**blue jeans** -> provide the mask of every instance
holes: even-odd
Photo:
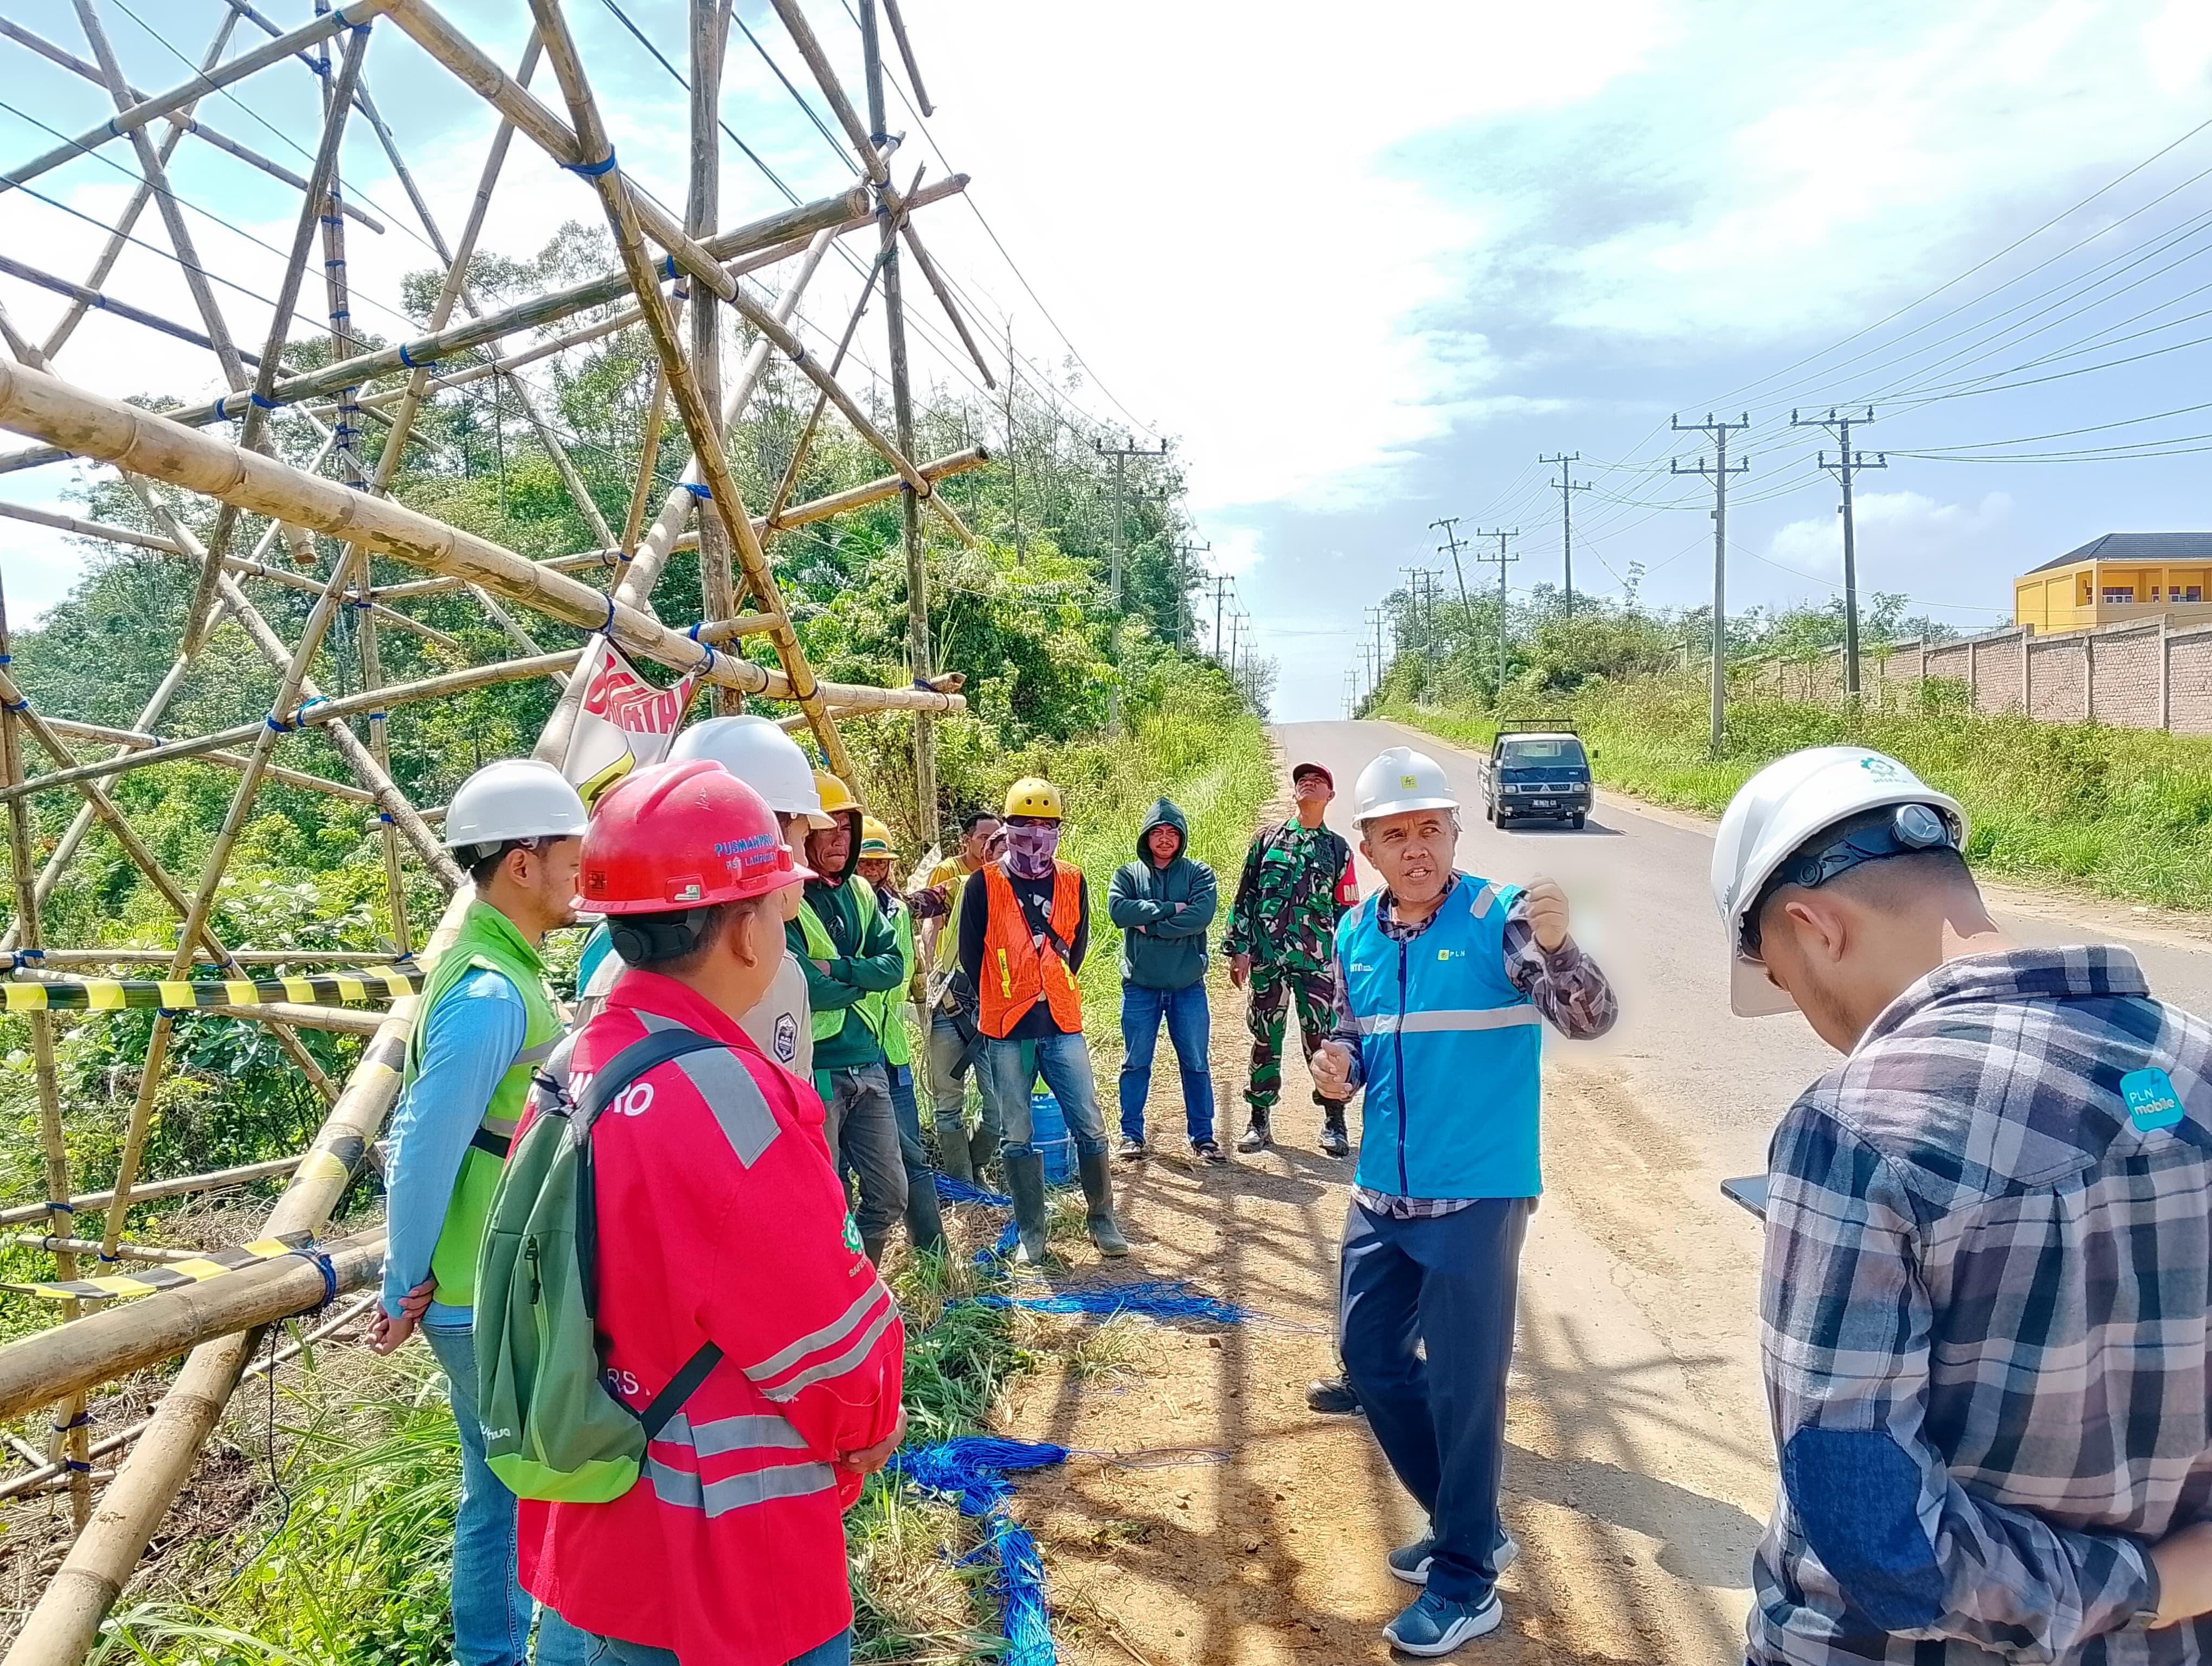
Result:
[[[933,1185],[933,1170],[923,1140],[912,1066],[887,1064],[886,1067],[902,1164],[908,1181],[909,1196],[917,1186]]]
[[[1406,1489],[1429,1514],[1433,1544],[1429,1590],[1455,1602],[1480,1602],[1497,1579],[1496,1550],[1503,1540],[1496,1506],[1503,1465],[1506,1386],[1511,1356],[1519,1256],[1530,1204],[1528,1199],[1489,1199],[1440,1217],[1406,1219],[1371,1213],[1355,1201],[1350,1205],[1341,1253],[1339,1343],[1346,1371],[1379,1445]]]
[[[1099,1109],[1085,1037],[1079,1032],[1062,1032],[1028,1040],[991,1039],[986,1043],[983,1064],[1005,1122],[1006,1152],[1024,1155],[1036,1152],[1030,1101],[1030,1085],[1041,1074],[1064,1114],[1079,1154],[1102,1155],[1107,1149],[1105,1129]]]
[[[527,1660],[533,1601],[518,1583],[516,1499],[488,1467],[477,1400],[477,1382],[472,1325],[424,1324],[421,1332],[448,1379],[450,1401],[459,1435],[461,1482],[455,1529],[451,1591],[456,1666],[523,1666]],[[585,1666],[588,1640],[549,1608],[539,1630],[539,1666]]]
[[[675,1651],[596,1636],[587,1636],[583,1666],[680,1666]],[[792,1659],[786,1666],[848,1666],[851,1659],[851,1633],[848,1630]]]
[[[1180,1072],[1188,1139],[1194,1144],[1213,1139],[1214,1094],[1208,1061],[1210,1022],[1206,988],[1201,981],[1180,990],[1158,989],[1123,983],[1121,1023],[1125,1055],[1119,1078],[1121,1128],[1126,1138],[1141,1142],[1145,1136],[1144,1114],[1160,1024],[1164,1018]]]

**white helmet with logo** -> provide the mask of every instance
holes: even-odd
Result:
[[[1354,824],[1363,826],[1370,820],[1396,814],[1424,810],[1458,810],[1459,805],[1442,767],[1432,757],[1401,745],[1382,752],[1362,770],[1356,787]]]
[[[1721,822],[1711,864],[1711,885],[1732,968],[1731,1006],[1737,1016],[1764,1016],[1793,1010],[1795,1004],[1743,951],[1744,918],[1790,855],[1825,830],[1871,810],[1909,805],[1929,806],[1942,813],[1942,836],[1931,843],[1962,848],[1967,829],[1964,812],[1954,799],[1929,787],[1898,760],[1861,746],[1835,745],[1799,750],[1761,769],[1735,794]]]
[[[586,830],[588,813],[576,789],[553,764],[533,759],[506,759],[487,764],[470,775],[452,795],[441,833],[445,846],[458,852],[488,854],[491,848],[515,840],[580,836]]]
[[[804,815],[811,827],[824,830],[834,824],[823,812],[812,765],[799,745],[771,720],[757,714],[746,714],[707,719],[691,725],[677,737],[670,754],[672,761],[704,760],[716,763],[754,789],[779,815]]]

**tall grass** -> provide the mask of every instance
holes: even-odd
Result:
[[[1972,825],[1967,854],[1979,870],[2025,880],[2063,883],[2119,899],[2185,909],[2212,909],[2212,740],[2087,724],[2059,724],[1972,713],[1956,684],[1931,682],[1908,705],[1859,710],[1732,692],[1723,755],[1707,756],[1708,691],[1700,679],[1672,676],[1594,686],[1557,702],[1552,710],[1578,723],[1601,783],[1660,803],[1717,816],[1738,787],[1767,761],[1807,745],[1858,743],[1893,755],[1966,806]],[[1480,748],[1487,748],[1495,726],[1486,711],[1392,706],[1374,714]]]

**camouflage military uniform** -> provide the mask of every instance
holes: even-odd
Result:
[[[1266,830],[1254,840],[1244,864],[1223,947],[1227,954],[1249,954],[1253,960],[1247,1020],[1252,1041],[1249,1084],[1246,1094],[1255,1122],[1263,1121],[1281,1095],[1280,1058],[1289,1008],[1294,1000],[1305,1057],[1329,1037],[1333,1026],[1334,932],[1337,920],[1357,900],[1348,844],[1327,827],[1308,830],[1294,819]],[[1315,1093],[1316,1103],[1328,1109],[1341,1106]]]

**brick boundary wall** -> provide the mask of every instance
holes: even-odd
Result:
[[[1862,650],[1862,698],[1883,706],[1908,700],[1925,679],[1948,680],[1966,685],[1973,710],[1986,714],[2024,712],[2039,721],[2079,722],[2212,735],[2212,623],[2172,627],[2162,618],[2043,635],[2017,625],[1973,637],[1936,642],[1910,641]],[[1812,661],[1770,661],[1757,668],[1752,681],[1759,692],[1786,699],[1836,702],[1843,698],[1843,654],[1839,648]]]

